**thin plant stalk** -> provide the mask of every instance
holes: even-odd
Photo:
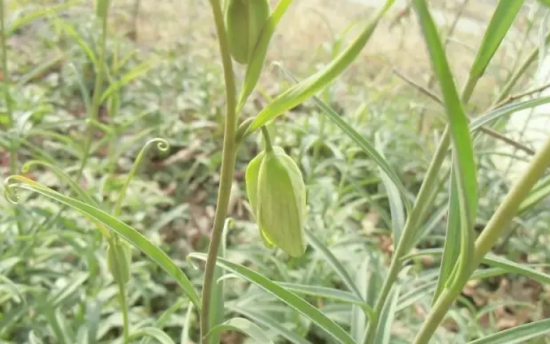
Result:
[[[129,326],[128,311],[128,307],[126,297],[125,284],[121,282],[118,283],[119,291],[119,296],[118,294],[119,302],[122,311],[123,325],[123,342],[124,344],[128,344],[129,342],[129,333],[130,329]]]
[[[12,101],[9,88],[11,80],[8,65],[8,59],[7,40],[5,26],[5,7],[4,0],[0,0],[0,43],[2,50],[2,56],[1,63],[2,67],[3,95],[5,100],[8,118],[7,128],[12,129],[16,125],[13,117],[13,112]],[[18,147],[19,143],[15,143],[15,133],[13,137],[14,139],[9,148],[9,170],[11,175],[16,174],[17,172],[18,158]],[[20,233],[23,227],[22,219],[19,215],[19,210],[17,206],[14,211],[16,219],[17,231]]]
[[[4,95],[7,110],[8,120],[7,127],[10,128],[14,126],[13,111],[9,88],[10,78],[8,66],[7,49],[5,23],[5,7],[4,0],[0,0],[0,42],[2,50],[2,57],[1,64],[2,62],[3,97]],[[14,143],[10,148],[10,174],[15,174],[17,169],[17,149]]]
[[[472,266],[470,270],[470,276],[481,263],[483,258],[490,250],[497,241],[506,227],[515,216],[522,202],[526,198],[533,187],[546,172],[546,170],[550,165],[550,137],[544,146],[535,156],[527,169],[517,182],[512,188],[498,208],[482,233],[476,241]],[[431,338],[447,313],[450,307],[462,290],[466,282],[467,278],[458,281],[444,290],[433,307],[416,337],[413,344],[426,344]]]
[[[141,0],[134,0],[134,3],[132,13],[132,24],[133,28],[132,31],[134,36],[134,40],[138,41],[137,40],[138,36],[138,22],[139,14],[141,6]]]
[[[226,93],[226,115],[224,132],[223,147],[220,182],[218,191],[218,195],[211,240],[209,245],[203,283],[201,312],[200,319],[200,325],[201,343],[207,344],[209,340],[205,337],[210,329],[209,318],[210,320],[210,308],[213,279],[219,248],[222,238],[224,224],[227,214],[234,174],[237,145],[235,137],[237,124],[235,79],[227,35],[226,34],[222,10],[219,0],[210,0],[210,3],[218,37],[219,47],[223,65]]]
[[[118,295],[119,303],[121,308],[123,321],[123,344],[129,344],[129,336],[130,330],[129,326],[128,307],[126,295],[125,281],[124,281],[119,278],[115,278],[119,290]],[[117,234],[111,231],[112,237],[108,240],[110,246],[120,245],[119,240],[120,240]],[[115,249],[115,263],[117,266],[117,271],[120,272],[122,263],[121,262],[122,259],[125,259],[125,257],[120,257]]]
[[[92,121],[97,121],[99,116],[99,110],[103,91],[103,87],[105,72],[106,49],[108,16],[108,12],[109,8],[107,8],[104,14],[101,18],[102,29],[99,47],[99,60],[95,70],[96,74],[92,100],[90,108],[88,112],[87,136],[84,145],[84,153],[82,161],[76,177],[77,183],[82,176],[83,171],[88,161],[92,144],[94,131],[93,128]]]

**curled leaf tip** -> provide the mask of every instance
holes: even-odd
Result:
[[[36,160],[31,160],[24,163],[21,168],[21,172],[24,173],[28,173],[32,167],[36,165],[44,164],[46,163]]]
[[[158,150],[163,152],[167,151],[170,147],[170,145],[168,141],[164,139],[160,138],[156,138],[149,141],[145,144],[145,148],[146,147],[154,143],[157,143],[157,148]]]
[[[238,279],[239,277],[238,275],[229,273],[230,274],[226,274],[217,279],[216,282],[218,284],[225,281],[225,280],[234,279]]]
[[[15,189],[17,181],[17,176],[13,175],[15,176],[10,176],[4,180],[3,184],[4,188],[4,196],[6,200],[10,203],[14,205],[16,205],[19,203],[19,199]]]

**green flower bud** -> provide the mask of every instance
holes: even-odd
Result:
[[[271,150],[263,151],[249,163],[246,172],[247,193],[254,215],[259,227],[262,239],[265,245],[270,248],[275,246],[280,248],[289,255],[293,257],[301,256],[305,252],[306,244],[304,233],[304,229],[306,214],[306,191],[301,172],[295,162],[279,147],[275,147]]]
[[[231,53],[234,59],[241,64],[247,64],[270,14],[270,9],[268,0],[227,0],[225,17],[226,27]]]
[[[129,281],[130,277],[131,254],[130,247],[126,243],[119,241],[114,242],[110,243],[107,252],[107,261],[108,267],[114,279],[117,283],[121,283],[125,284]]]
[[[110,0],[96,0],[96,13],[97,17],[102,18],[106,16],[107,16],[108,11],[110,3]]]

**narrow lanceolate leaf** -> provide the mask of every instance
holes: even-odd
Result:
[[[368,253],[361,263],[355,277],[355,285],[360,290],[362,299],[370,306],[374,306],[380,290],[382,286],[382,280],[379,271],[381,270],[377,260],[370,255]],[[364,311],[357,305],[352,306],[350,331],[353,339],[358,343],[364,342],[364,337],[368,319]]]
[[[381,313],[377,331],[376,332],[375,344],[390,344],[391,336],[391,332],[392,326],[395,316],[397,309],[397,303],[399,298],[400,288],[399,286],[394,286],[388,299]]]
[[[390,198],[390,204],[395,203],[391,210],[402,208],[404,203],[407,212],[410,208],[410,203],[407,197],[407,191],[396,172],[392,168],[381,153],[375,147],[372,143],[368,141],[348,123],[332,108],[315,95],[312,99],[315,103],[322,111],[322,113],[326,116],[335,124],[371,158],[375,161],[384,176],[383,181],[388,193],[388,198]],[[396,220],[394,226],[402,228],[405,214],[397,213]],[[295,82],[299,82],[294,75],[281,64],[281,68],[289,78]],[[401,201],[397,200],[395,196],[395,188],[401,197]],[[393,212],[392,219],[394,219]]]
[[[250,309],[242,307],[230,307],[231,310],[242,315],[246,316],[251,319],[254,319],[255,322],[260,324],[270,329],[286,339],[291,343],[296,344],[312,344],[307,340],[296,333],[292,331],[287,328],[278,320],[272,318],[264,314],[252,311]],[[186,341],[181,343],[187,343]]]
[[[272,13],[268,19],[255,47],[252,55],[247,67],[245,77],[239,99],[237,109],[240,110],[254,89],[259,79],[265,60],[269,44],[279,22],[290,5],[293,0],[280,0]]]
[[[550,285],[550,275],[523,264],[519,264],[503,258],[492,255],[489,255],[483,258],[482,263],[483,264],[496,268],[503,272],[500,273],[514,273],[531,278],[541,283]],[[422,250],[404,257],[404,261],[413,257],[426,255],[435,256],[439,256],[444,252],[440,249],[430,249],[426,250]]]
[[[92,299],[86,303],[86,323],[87,331],[86,335],[87,339],[86,344],[97,344],[97,335],[99,326],[101,319],[101,314],[102,306],[101,302],[97,299]]]
[[[68,35],[73,37],[83,52],[85,53],[92,63],[95,69],[95,70],[99,70],[98,69],[99,64],[98,59],[90,46],[86,41],[74,28],[74,27],[69,24],[61,19],[55,18],[56,23],[60,25]]]
[[[524,0],[500,0],[496,9],[485,32],[482,42],[470,71],[470,78],[478,79],[484,74],[485,70],[511,26],[523,4]]]
[[[473,226],[477,208],[477,179],[472,142],[470,136],[468,120],[462,107],[443,47],[433,20],[427,8],[425,0],[414,0],[413,2],[418,16],[431,58],[433,68],[439,81],[449,122],[453,146],[454,165],[458,189],[461,219],[461,257],[459,270],[464,272],[469,271],[473,256],[474,240]]]
[[[543,284],[550,285],[550,275],[536,270],[528,266],[516,263],[512,261],[499,257],[489,255],[483,258],[483,263],[493,267],[497,267],[502,269],[509,273],[515,273],[526,276],[535,280]]]
[[[471,344],[513,344],[526,343],[531,339],[541,336],[546,335],[550,333],[550,319],[546,319],[515,327],[514,328],[496,333],[468,343]]]
[[[373,315],[372,307],[363,301],[359,299],[354,295],[348,292],[341,290],[330,288],[318,286],[305,285],[290,283],[277,283],[281,286],[290,291],[300,294],[310,295],[310,296],[338,301],[357,305],[361,307],[369,316]]]
[[[186,344],[190,342],[189,340],[189,336],[193,322],[193,316],[192,318],[193,310],[193,304],[190,304],[187,310],[185,321],[182,330],[180,338],[180,344]]]
[[[532,108],[549,103],[550,103],[550,96],[548,97],[539,98],[516,103],[515,103],[498,108],[480,116],[473,119],[470,125],[470,130],[473,132],[479,130],[483,126],[492,122],[502,117],[507,116],[519,111]]]
[[[97,208],[56,192],[45,186],[22,176],[10,176],[4,183],[6,195],[11,201],[16,201],[15,196],[15,188],[19,188],[35,192],[66,205],[75,210],[90,217],[93,221],[101,223],[123,237],[130,243],[145,254],[167,272],[171,277],[175,279],[186,294],[195,305],[200,309],[200,299],[196,290],[185,274],[181,270],[170,258],[167,254],[151,242],[144,236],[136,230],[110,215]]]
[[[297,295],[287,290],[271,281],[267,278],[241,265],[233,263],[223,258],[218,258],[216,264],[221,267],[231,272],[252,283],[278,299],[305,316],[340,343],[347,344],[356,344],[347,333],[338,325],[319,310]],[[188,255],[191,258],[206,260],[206,254],[195,254]]]
[[[102,94],[100,102],[104,102],[114,93],[119,90],[132,81],[140,77],[149,71],[149,70],[159,61],[155,58],[143,62],[130,71],[122,76],[120,79],[110,85]]]
[[[375,17],[363,30],[351,45],[335,59],[325,68],[282,93],[264,108],[257,116],[249,128],[249,132],[256,130],[284,112],[298,105],[321,90],[335,80],[354,60],[369,40],[379,21],[386,12],[391,6],[395,0],[387,0],[385,4]]]
[[[158,149],[163,152],[169,150],[169,143],[165,140],[160,138],[156,138],[147,142],[142,148],[138,154],[121,190],[118,197],[113,210],[113,215],[116,217],[120,215],[123,200],[124,200],[128,186],[135,175],[144,155],[147,150],[151,145],[156,144]]]
[[[451,177],[449,182],[450,186],[450,194],[448,216],[446,234],[442,260],[436,290],[434,294],[432,303],[435,303],[447,283],[450,279],[453,270],[459,257],[460,251],[460,246],[457,244],[460,243],[460,210],[458,188],[454,168],[451,173]]]
[[[259,344],[273,344],[273,342],[267,335],[259,326],[245,318],[233,318],[211,329],[210,333],[206,336],[209,336],[215,333],[219,334],[220,332],[228,330],[240,332],[255,340]]]
[[[22,172],[25,173],[29,172],[32,167],[37,166],[45,167],[49,169],[63,182],[67,184],[74,193],[78,196],[79,200],[86,203],[96,207],[99,207],[98,203],[77,183],[70,178],[67,174],[60,169],[54,165],[42,161],[36,160],[32,160],[25,163],[22,167]]]
[[[305,232],[307,240],[312,247],[321,254],[321,255],[325,260],[333,269],[340,278],[350,292],[354,293],[358,299],[362,299],[362,296],[352,279],[349,275],[345,268],[340,262],[325,245],[318,240],[311,232],[306,230]]]
[[[63,4],[53,6],[49,6],[46,8],[42,8],[33,12],[27,14],[16,19],[7,27],[6,32],[6,36],[9,37],[19,29],[19,28],[32,22],[35,20],[55,14],[70,8],[71,7],[84,2],[81,0],[77,0],[75,1],[70,1]]]
[[[175,344],[174,342],[167,334],[156,328],[151,327],[147,327],[138,330],[131,334],[129,339],[132,341],[138,338],[147,337],[154,338],[158,343],[163,344]]]
[[[211,294],[209,328],[214,328],[223,322],[224,318],[224,282],[221,278],[223,277],[223,270],[217,266],[214,270],[213,284]],[[222,241],[218,252],[218,256],[225,258],[227,245],[227,233],[232,223],[232,219],[226,219],[222,232]],[[218,331],[210,334],[208,338],[210,344],[219,344],[221,333]]]
[[[522,203],[518,211],[518,214],[524,213],[533,207],[537,204],[542,200],[546,198],[550,195],[550,176],[548,176],[541,180],[533,189],[528,196]]]
[[[401,198],[400,189],[384,170],[383,168],[379,166],[379,170],[381,174],[382,182],[386,191],[387,196],[390,207],[394,247],[397,247],[398,243],[399,243],[404,226],[405,226],[406,216],[404,209],[404,201],[407,206],[407,210],[409,210],[406,196],[404,193]]]

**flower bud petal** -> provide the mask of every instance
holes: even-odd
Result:
[[[107,262],[109,270],[112,274],[113,278],[117,283],[121,283],[125,284],[129,281],[130,277],[131,254],[130,247],[123,242],[118,241],[116,242],[110,243],[107,252]]]
[[[241,64],[247,64],[269,16],[270,10],[268,0],[228,0],[225,16],[226,27],[231,53],[234,59]]]
[[[275,245],[291,256],[295,257],[300,256],[305,252],[306,245],[304,235],[304,228],[306,213],[306,188],[300,170],[294,161],[279,147],[274,147],[273,151],[260,153],[249,165],[247,169],[247,194],[257,222],[260,228],[262,238],[268,247]]]

